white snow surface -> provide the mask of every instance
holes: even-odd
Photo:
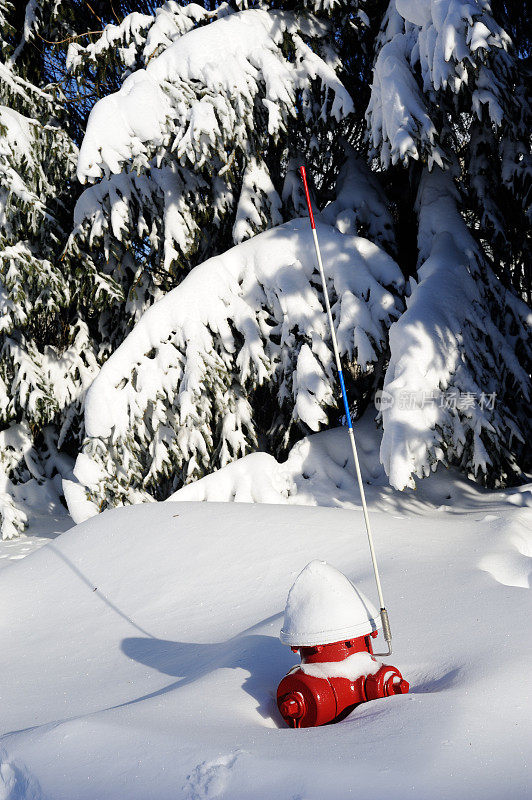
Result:
[[[314,729],[286,729],[274,705],[277,683],[297,659],[278,639],[288,588],[308,561],[321,558],[341,571],[370,599],[376,596],[362,514],[353,499],[336,508],[259,504],[170,502],[124,507],[92,518],[3,570],[0,588],[2,655],[1,671],[0,797],[21,800],[199,800],[272,800],[344,800],[353,792],[370,797],[475,800],[524,799],[530,796],[529,745],[532,738],[530,592],[532,581],[532,486],[489,494],[449,470],[438,469],[416,491],[396,492],[375,477],[368,493],[383,586],[394,639],[394,656],[389,659],[411,684],[411,693],[362,704],[341,723]],[[328,471],[339,454],[341,430],[316,435]],[[366,471],[378,462],[378,442],[368,434],[359,436]],[[315,498],[331,486],[315,472]],[[345,470],[346,488],[353,476]]]
[[[305,673],[317,677],[325,678],[340,677],[346,678],[352,681],[356,681],[360,676],[376,673],[383,663],[366,652],[355,653],[343,660],[338,662],[327,662],[305,663],[300,664],[301,670]]]
[[[311,646],[330,643],[366,635],[380,627],[379,614],[370,601],[353,586],[346,576],[325,561],[314,559],[299,574],[290,590],[285,609],[283,626],[280,636],[282,643],[292,646]]]

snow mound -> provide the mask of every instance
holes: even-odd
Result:
[[[251,454],[179,490],[169,497],[168,501],[253,502],[360,509],[361,503],[347,428],[336,428],[306,437],[292,448],[286,461],[281,463],[265,453]],[[377,427],[374,419],[375,411],[370,408],[363,417],[354,423],[354,430],[368,505],[371,509],[404,514],[431,514],[437,509],[441,511],[453,510],[457,505],[460,509],[477,497],[489,502],[508,502],[517,507],[532,507],[532,496],[529,484],[502,492],[491,493],[464,477],[457,469],[447,468],[441,465],[414,489],[408,488],[398,491],[390,485],[379,456],[383,431]]]
[[[167,499],[171,501],[198,501],[264,503],[282,504],[289,501],[289,494],[296,489],[289,471],[272,456],[265,453],[254,453],[240,459],[216,472],[182,488]]]
[[[351,447],[346,428],[337,428],[306,437],[292,447],[286,462],[279,462],[267,453],[256,453],[248,455],[205,477],[180,489],[169,497],[168,501],[251,502],[329,506],[342,506],[360,503],[360,499]],[[379,493],[387,493],[387,478],[377,458],[381,434],[373,420],[372,410],[354,424],[362,472],[372,499],[376,500]]]
[[[375,608],[352,584],[342,573],[324,561],[313,560],[300,573],[289,592],[285,610],[284,623],[280,636],[282,643],[292,646],[310,646],[322,644],[328,644],[342,640],[363,636],[381,627],[379,614]]]
[[[40,785],[44,798],[87,800],[147,800],[156,788],[157,800],[212,796],[215,789],[233,800],[292,800],[295,791],[309,800],[345,800],[354,784],[360,793],[380,797],[407,797],[415,791],[428,800],[446,797],[493,800],[509,795],[524,800],[529,789],[530,687],[526,677],[532,655],[532,641],[523,625],[529,610],[529,591],[521,586],[503,586],[479,565],[480,555],[530,547],[529,507],[511,505],[502,493],[490,496],[471,487],[468,501],[446,512],[433,509],[430,518],[409,514],[373,512],[374,535],[395,643],[394,663],[411,684],[411,694],[365,703],[340,724],[299,732],[285,728],[275,706],[276,686],[297,659],[278,639],[287,591],[305,565],[316,557],[336,566],[369,597],[376,596],[362,512],[261,504],[151,503],[104,512],[4,570],[0,584],[2,659],[0,694],[2,701],[1,777],[17,797],[33,797],[28,787]]]

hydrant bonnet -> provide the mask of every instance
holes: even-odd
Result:
[[[328,644],[367,635],[381,627],[379,613],[367,598],[353,586],[343,574],[330,565],[323,561],[314,560],[308,564],[298,576],[289,593],[285,610],[284,624],[279,637],[283,643],[295,647],[305,647]]]

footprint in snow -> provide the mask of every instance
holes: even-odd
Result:
[[[211,761],[205,761],[195,767],[187,779],[184,789],[187,793],[187,800],[213,800],[219,797],[226,788],[231,771],[236,761],[240,754],[238,750]]]

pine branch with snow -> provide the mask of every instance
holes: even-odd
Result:
[[[528,346],[526,332],[532,324],[532,314],[518,298],[501,287],[458,211],[459,195],[449,175],[436,168],[421,179],[418,201],[420,268],[404,313],[390,330],[391,357],[384,385],[387,403],[382,412],[384,432],[381,449],[381,458],[392,485],[398,488],[415,485],[413,476],[424,477],[441,462],[447,465],[457,464],[474,479],[502,486],[521,474],[519,459],[527,441],[525,405],[529,403],[532,391],[530,377],[519,362],[519,349]]]
[[[117,281],[127,299],[121,323],[108,329],[115,347],[144,310],[163,293],[177,284],[193,265],[258,232],[291,218],[293,210],[283,207],[283,182],[290,164],[289,129],[296,124],[326,130],[325,117],[331,114],[340,123],[351,113],[354,104],[330,64],[335,62],[327,40],[327,25],[311,16],[257,9],[234,13],[225,5],[210,13],[197,6],[166,3],[155,15],[141,19],[134,13],[118,26],[108,26],[99,40],[88,47],[71,46],[68,59],[74,74],[80,74],[94,58],[132,47],[135,55],[121,90],[101,100],[91,112],[78,163],[79,179],[97,182],[83,193],[77,205],[69,251],[83,253],[99,248],[104,258],[99,266]]]
[[[500,126],[509,103],[504,92],[505,84],[497,76],[510,70],[511,58],[507,51],[511,41],[508,34],[497,24],[484,0],[455,0],[419,2],[415,0],[392,0],[389,6],[375,65],[371,99],[366,113],[372,142],[384,167],[399,161],[422,158],[431,169],[434,163],[443,168],[445,153],[444,117],[435,100],[438,95],[446,95],[446,108],[459,109],[458,101],[465,102],[471,113],[480,118],[485,107],[494,126]]]
[[[23,530],[27,518],[17,499],[25,483],[53,478],[54,472],[71,471],[72,461],[57,449],[68,448],[81,437],[83,395],[98,370],[98,349],[87,321],[91,309],[102,305],[97,294],[109,295],[115,289],[106,276],[95,275],[82,260],[73,268],[60,258],[70,223],[69,197],[73,184],[77,150],[66,130],[59,124],[60,103],[54,87],[33,84],[34,68],[29,68],[24,49],[38,27],[42,8],[35,2],[29,2],[20,29],[15,8],[7,2],[0,5],[0,22],[4,38],[0,70],[0,439],[2,443],[0,461],[0,533],[5,539]]]
[[[73,485],[66,490],[71,504],[85,497],[85,486],[94,508],[167,496],[171,491],[255,449],[260,429],[262,387],[266,386],[285,422],[276,438],[287,443],[292,424],[304,431],[319,429],[336,408],[333,383],[333,356],[308,223],[304,218],[262,233],[195,268],[184,281],[147,311],[127,338],[105,364],[86,395],[86,440],[74,470],[82,492]],[[400,312],[401,271],[386,251],[364,238],[344,234],[322,222],[318,230],[326,260],[326,267],[341,354],[349,362],[355,361],[368,373],[386,345],[388,327]],[[270,430],[270,446],[276,433]]]

